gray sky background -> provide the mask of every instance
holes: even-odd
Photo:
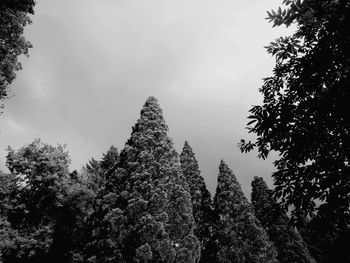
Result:
[[[262,83],[262,78],[270,75],[274,64],[274,59],[266,53],[263,47],[276,38],[289,32],[284,28],[273,28],[265,19],[267,11],[280,5],[281,0],[212,1],[206,0],[52,0],[37,0],[33,24],[26,28],[26,37],[34,46],[30,51],[30,57],[21,59],[23,67],[12,86],[12,91],[16,96],[6,101],[4,114],[0,118],[0,169],[5,171],[5,149],[8,145],[18,148],[38,138],[49,144],[66,143],[72,160],[71,169],[79,169],[92,157],[98,158],[113,144],[122,149],[147,97],[152,95],[159,99],[177,151],[181,152],[184,140],[188,140],[196,155],[203,175],[211,192],[215,190],[219,161],[223,158],[235,173],[246,194],[250,194],[250,183],[255,175],[262,176],[271,184],[272,158],[266,161],[258,160],[255,153],[241,154],[236,145],[241,138],[251,138],[245,129],[249,109],[252,104],[260,103],[262,98],[258,90]]]

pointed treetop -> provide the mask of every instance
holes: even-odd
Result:
[[[223,159],[221,159],[219,167],[219,174],[217,180],[218,184],[217,185],[214,201],[217,205],[221,206],[223,205],[222,201],[217,201],[222,198],[227,198],[226,195],[232,196],[229,198],[232,198],[233,195],[237,197],[232,199],[232,201],[236,202],[240,202],[239,199],[246,199],[241,189],[241,187],[236,177],[233,172],[228,166]]]
[[[255,176],[251,184],[253,189],[252,194],[252,201],[256,201],[255,196],[256,195],[260,196],[257,198],[259,199],[263,198],[264,200],[264,202],[273,202],[273,200],[271,196],[271,192],[272,192],[268,187],[265,181],[262,177]]]
[[[240,184],[237,179],[232,170],[231,170],[223,159],[221,159],[219,167],[219,170],[218,183],[225,182],[230,183],[228,184],[232,186],[232,183],[240,188],[241,187]]]
[[[146,100],[141,111],[141,116],[144,112],[153,111],[157,112],[161,115],[163,114],[162,109],[161,109],[157,98],[152,96],[151,96],[146,99]]]
[[[276,252],[273,246],[270,242],[266,233],[253,213],[253,209],[242,191],[241,187],[232,171],[227,165],[224,160],[220,161],[218,182],[214,199],[215,212],[217,225],[216,230],[216,234],[219,246],[216,255],[217,262],[240,262],[245,263],[249,262],[270,263],[276,263]]]
[[[233,171],[229,168],[224,159],[221,159],[219,167],[220,172],[221,170],[226,171],[231,171],[231,172]]]
[[[262,177],[255,176],[252,182],[252,189],[251,200],[255,210],[255,214],[267,231],[271,241],[272,241],[277,249],[278,255],[278,259],[283,263],[292,263],[296,262],[305,263],[315,263],[314,259],[311,256],[304,241],[298,232],[288,223],[289,219],[281,210],[277,202],[272,197],[272,192],[268,187]]]
[[[101,169],[102,167],[105,171],[106,170],[110,168],[117,162],[119,154],[118,149],[118,148],[113,145],[112,145],[107,152],[108,153],[104,153],[101,162],[100,160],[101,165]]]
[[[212,204],[211,199],[210,192],[207,190],[204,179],[201,175],[199,168],[199,166],[194,153],[191,147],[187,141],[185,141],[183,149],[180,156],[181,168],[185,177],[189,187],[192,200],[193,209],[193,213],[196,225],[194,231],[195,235],[197,236],[200,241],[202,245],[201,250],[201,263],[207,262],[211,262],[210,253],[211,250],[210,245],[208,247],[208,242],[211,235]]]
[[[198,188],[204,187],[206,189],[204,179],[200,174],[199,166],[197,160],[193,151],[191,147],[187,141],[185,141],[183,149],[180,155],[180,157],[181,167],[188,183],[191,189],[191,195],[193,196],[194,193],[197,192]]]
[[[191,159],[193,159],[197,164],[197,161],[195,157],[195,155],[192,148],[189,144],[187,140],[186,139],[184,145],[181,155],[184,156],[186,155],[187,156]]]
[[[268,187],[266,183],[263,178],[258,176],[254,176],[254,178],[252,184],[259,184],[260,186],[265,188],[268,189]]]
[[[109,177],[108,187],[114,191],[118,199],[111,205],[111,211],[117,208],[124,211],[122,225],[127,231],[119,231],[122,252],[126,262],[195,262],[199,252],[199,243],[194,234],[194,222],[191,196],[188,191],[188,186],[182,172],[179,161],[179,157],[173,146],[173,142],[167,133],[168,129],[157,99],[153,97],[149,97],[144,104],[139,118],[133,128],[132,133],[125,146],[120,153],[115,171]],[[114,261],[122,262],[115,257]],[[184,256],[186,260],[180,260]],[[121,220],[119,216],[115,219]]]
[[[138,132],[144,132],[149,130],[158,131],[165,133],[169,132],[168,131],[168,127],[163,116],[163,112],[159,105],[158,100],[154,97],[149,97],[144,104],[142,110],[141,108],[140,117],[135,125],[134,125],[132,134],[133,133]]]
[[[157,98],[153,96],[149,96],[146,100],[145,104],[146,103],[153,103],[158,104],[158,99]]]

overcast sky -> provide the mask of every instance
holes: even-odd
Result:
[[[131,128],[138,118],[144,102],[149,95],[159,99],[177,151],[181,152],[184,140],[188,140],[196,155],[203,175],[212,193],[215,189],[220,159],[224,159],[237,176],[246,194],[250,194],[250,183],[254,176],[263,176],[271,186],[272,158],[265,161],[257,159],[256,153],[242,154],[236,146],[241,138],[250,138],[245,127],[249,109],[252,104],[260,103],[262,98],[258,90],[262,83],[262,78],[270,75],[275,61],[263,47],[276,38],[287,33],[285,28],[273,28],[265,19],[266,11],[279,5],[282,0],[247,0],[243,1],[227,0],[82,0],[37,0],[33,24],[26,28],[25,35],[33,45],[29,58],[21,58],[23,68],[12,85],[12,91],[16,96],[6,101],[4,114],[0,116],[0,169],[5,171],[5,149],[8,145],[18,148],[38,138],[49,144],[66,143],[72,160],[71,169],[79,169],[92,157],[99,158],[112,144],[122,149],[131,132]]]

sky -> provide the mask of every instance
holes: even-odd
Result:
[[[141,109],[147,97],[154,96],[158,98],[177,151],[181,152],[185,139],[189,142],[195,153],[209,190],[214,194],[220,160],[224,159],[236,175],[246,195],[250,194],[250,184],[254,176],[263,176],[272,187],[273,156],[265,161],[257,158],[255,153],[242,154],[236,146],[241,138],[254,139],[245,128],[251,105],[262,103],[262,96],[258,91],[262,84],[262,78],[271,75],[275,60],[265,51],[264,46],[278,37],[286,35],[291,31],[284,28],[273,28],[266,19],[266,11],[279,6],[282,0],[249,0],[243,1],[221,0],[151,0],[37,0],[32,24],[26,27],[25,36],[33,45],[29,57],[21,57],[22,69],[10,88],[15,96],[5,102],[5,111],[0,117],[0,170],[8,171],[5,165],[6,149],[8,145],[16,149],[30,143],[36,138],[53,145],[66,143],[72,160],[70,168],[79,170],[91,157],[99,160],[112,144],[121,150],[131,133],[131,128],[137,120]]]

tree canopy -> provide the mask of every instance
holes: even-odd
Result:
[[[27,41],[23,35],[24,27],[32,22],[31,21],[28,14],[34,14],[34,10],[35,0],[2,0],[0,4],[0,103],[8,97],[9,87],[15,78],[16,77],[15,72],[21,69],[21,64],[18,60],[18,56],[23,54],[28,56],[28,49],[33,46]],[[0,105],[1,109],[3,106],[1,103]]]
[[[1,175],[0,204],[0,222],[1,226],[0,237],[0,261],[9,262],[44,262],[54,258],[64,262],[70,258],[69,251],[74,251],[74,244],[76,240],[72,235],[76,220],[80,215],[79,211],[84,207],[84,196],[88,191],[79,183],[70,176],[68,168],[70,161],[68,153],[62,145],[52,146],[44,143],[39,140],[35,141],[17,150],[8,147],[7,166],[12,174]]]
[[[272,76],[265,78],[260,91],[264,96],[263,104],[253,106],[250,110],[250,121],[247,126],[249,132],[256,134],[257,138],[254,142],[241,141],[241,151],[246,152],[256,148],[259,152],[259,157],[266,158],[271,151],[279,152],[279,157],[274,163],[277,170],[273,175],[275,186],[275,195],[286,209],[291,208],[293,219],[301,219],[312,211],[316,211],[320,229],[327,231],[337,232],[348,227],[350,218],[350,173],[349,159],[350,155],[350,112],[347,105],[350,98],[349,86],[350,82],[350,9],[350,1],[321,0],[283,0],[283,6],[276,11],[268,12],[268,18],[275,26],[295,24],[297,29],[293,35],[279,38],[267,46],[267,52],[275,56],[276,62]]]

